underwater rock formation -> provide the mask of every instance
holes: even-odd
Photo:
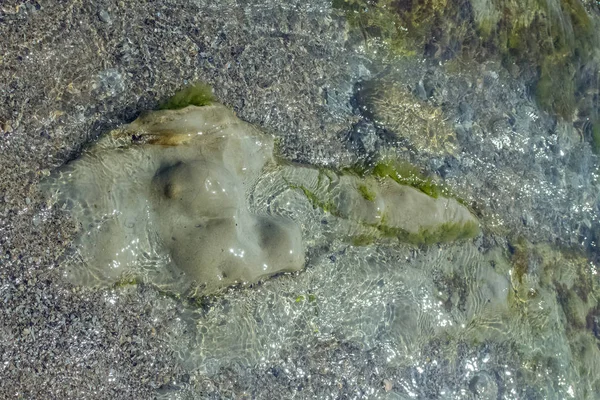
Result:
[[[600,16],[594,2],[579,0],[518,1],[482,0],[430,0],[408,1],[383,0],[379,1],[357,0],[334,0],[332,5],[345,13],[350,26],[360,31],[366,42],[381,51],[377,45],[380,41],[391,55],[416,56],[441,61],[455,60],[460,65],[471,65],[492,60],[500,61],[509,70],[526,76],[525,70],[534,77],[532,82],[536,99],[541,108],[565,120],[590,118],[594,125],[598,124],[597,99],[599,89],[597,77],[600,64],[597,48],[600,39],[599,32]]]
[[[103,279],[116,280],[124,273],[158,258],[168,264],[171,260],[188,278],[209,286],[225,286],[237,282],[253,282],[262,277],[283,271],[296,271],[304,266],[304,258],[300,230],[293,222],[280,217],[252,214],[247,210],[245,197],[266,163],[273,163],[273,140],[237,118],[225,107],[216,105],[154,112],[139,118],[134,122],[103,137],[79,158],[66,166],[51,186],[58,186],[60,199],[73,204],[73,213],[84,229],[77,246],[85,262],[94,266]]]
[[[364,83],[359,93],[359,103],[364,113],[378,125],[409,141],[410,144],[421,151],[434,155],[455,154],[457,149],[457,138],[451,125],[446,122],[445,117],[441,109],[417,98],[397,79],[393,75],[381,80],[376,80]]]
[[[285,167],[280,171],[281,177],[292,189],[300,189],[311,203],[348,222],[345,229],[340,230],[337,234],[347,237],[355,245],[368,244],[377,238],[386,237],[393,237],[405,242],[416,244],[428,244],[445,242],[474,237],[479,233],[478,222],[468,210],[454,199],[443,197],[435,198],[413,187],[400,184],[388,176],[361,176],[307,168]]]
[[[57,200],[68,207],[82,230],[75,251],[87,269],[82,280],[89,281],[91,275],[97,280],[113,283],[131,275],[160,284],[178,280],[187,284],[194,282],[206,288],[216,288],[238,283],[251,283],[280,272],[300,270],[304,265],[304,251],[302,226],[305,222],[273,211],[252,209],[253,198],[269,199],[279,194],[270,190],[268,183],[279,182],[288,190],[304,193],[303,201],[319,205],[341,220],[348,220],[355,226],[348,236],[392,237],[418,244],[462,239],[478,233],[477,220],[454,199],[436,198],[386,177],[341,175],[304,166],[280,165],[273,156],[274,139],[240,120],[226,107],[217,104],[200,107],[190,106],[182,109],[151,112],[133,122],[102,137],[78,158],[60,169],[46,184]]]

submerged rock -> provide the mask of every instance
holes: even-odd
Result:
[[[132,123],[103,137],[79,158],[63,168],[50,186],[58,191],[58,199],[72,204],[73,215],[81,223],[83,231],[78,244],[79,251],[85,263],[91,265],[103,280],[118,280],[123,273],[143,272],[144,265],[156,263],[173,264],[189,279],[211,287],[229,285],[238,282],[253,282],[277,272],[298,270],[304,266],[304,253],[299,229],[291,220],[275,216],[253,214],[248,211],[246,196],[266,164],[273,163],[273,140],[237,118],[224,106],[214,105],[149,113]]]
[[[193,282],[209,289],[240,283],[251,283],[280,272],[300,270],[304,265],[304,239],[314,234],[305,230],[307,215],[282,212],[271,206],[272,199],[291,191],[306,195],[285,203],[290,210],[301,206],[302,202],[317,205],[348,224],[338,224],[337,234],[354,238],[367,236],[373,239],[393,236],[405,241],[421,244],[471,237],[478,232],[477,220],[454,199],[434,198],[411,187],[402,185],[387,177],[341,175],[304,166],[280,165],[273,156],[274,139],[237,118],[233,112],[220,104],[201,107],[191,106],[177,110],[155,111],[142,116],[132,123],[107,134],[75,160],[53,175],[46,185],[61,203],[65,203],[81,226],[82,232],[76,246],[84,268],[73,274],[79,281],[88,282],[92,279],[112,283],[133,276],[161,284],[189,285]],[[258,205],[262,200],[266,207]]]
[[[575,0],[520,1],[488,0],[433,0],[411,1],[383,0],[376,1],[362,0],[334,0],[331,6],[344,11],[350,27],[360,32],[367,46],[377,50],[372,53],[388,54],[392,56],[422,56],[439,62],[452,61],[461,66],[493,60],[500,61],[510,71],[534,76],[532,82],[536,99],[542,108],[566,120],[592,115],[596,119],[596,104],[590,101],[598,95],[597,83],[590,83],[589,70],[597,74],[600,67],[596,49],[600,40],[598,10],[593,1]]]
[[[457,149],[457,142],[455,132],[446,121],[442,110],[419,98],[412,93],[399,81],[392,76],[385,79],[371,81],[364,84],[359,96],[359,102],[365,114],[369,116],[376,124],[400,137],[408,140],[410,144],[420,151],[434,155],[456,154]]]
[[[477,220],[467,209],[454,199],[443,197],[435,198],[413,187],[400,184],[388,176],[360,176],[306,168],[288,167],[282,170],[282,178],[293,188],[300,189],[313,204],[348,222],[346,230],[338,233],[350,239],[355,245],[368,244],[377,238],[386,237],[393,237],[405,242],[416,244],[428,244],[445,242],[474,237],[480,232]]]

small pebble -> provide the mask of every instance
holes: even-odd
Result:
[[[109,14],[106,10],[101,10],[98,14],[99,19],[103,22],[109,24],[113,23]]]
[[[384,388],[386,392],[390,392],[392,390],[393,386],[393,385],[392,381],[388,379],[384,379],[383,382]]]

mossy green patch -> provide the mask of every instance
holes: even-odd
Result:
[[[363,198],[368,201],[374,201],[376,196],[375,192],[369,188],[366,184],[362,184],[358,186],[358,189]]]
[[[576,89],[583,83],[578,72],[581,66],[591,62],[597,70],[599,65],[593,60],[593,48],[599,44],[595,26],[596,22],[591,19],[580,0],[560,0],[555,2],[537,1],[534,7],[517,2],[507,7],[490,42],[494,44],[506,66],[516,62],[521,68],[532,68],[538,71],[538,77],[535,83],[535,96],[541,108],[566,120],[571,120],[582,93]]]
[[[430,43],[432,37],[435,37],[437,43],[448,45],[452,39],[455,43],[466,39],[468,32],[459,24],[449,22],[459,19],[463,21],[464,10],[455,4],[457,0],[427,0],[409,1],[387,0],[333,0],[332,5],[334,9],[343,10],[351,27],[359,29],[368,43],[371,38],[378,38],[384,42],[392,54],[406,56],[414,56],[423,51],[424,47]]]
[[[371,244],[375,242],[376,238],[375,236],[367,234],[363,234],[355,236],[354,236],[350,238],[350,242],[353,246],[358,247],[366,246]]]
[[[438,229],[433,232],[432,238],[437,242],[446,242],[469,239],[476,237],[481,232],[478,224],[472,221],[469,221],[464,223],[446,223],[441,225]]]
[[[344,167],[339,170],[339,173],[343,175],[349,175],[363,178],[368,175],[370,174],[369,169],[364,165],[361,163],[357,163],[349,166]]]
[[[566,120],[570,120],[574,113],[576,107],[575,88],[575,71],[570,59],[565,54],[559,54],[551,57],[546,57],[542,64],[540,76],[535,89],[536,99],[539,105],[546,110],[551,111]]]
[[[483,18],[478,21],[477,29],[481,39],[486,40],[493,36],[498,21],[493,18]]]
[[[207,310],[209,309],[221,299],[222,294],[209,294],[211,295],[196,293],[195,295],[186,297],[183,299],[185,304],[191,307]]]
[[[316,295],[310,293],[306,295],[304,295],[304,294],[296,296],[295,300],[294,300],[297,304],[306,300],[310,303],[316,302],[318,300],[317,299]]]
[[[454,241],[470,239],[476,237],[480,231],[479,227],[475,222],[469,221],[464,223],[460,222],[454,223],[445,223],[433,229],[422,229],[418,232],[410,232],[403,229],[389,226],[384,223],[375,226],[383,237],[396,238],[400,241],[416,245],[430,245],[440,243],[446,243]]]
[[[197,84],[190,85],[182,89],[160,106],[160,109],[167,110],[177,110],[191,105],[198,106],[204,106],[212,104],[214,100],[214,96],[212,92],[212,88],[208,85],[203,83],[195,83]]]
[[[400,184],[413,187],[434,198],[438,198],[442,193],[443,189],[429,178],[424,175],[415,167],[408,163],[399,161],[385,161],[375,165],[372,172],[374,176],[382,178],[388,177]]]
[[[417,167],[405,161],[388,159],[384,159],[373,166],[366,166],[362,164],[355,164],[344,168],[339,171],[340,174],[352,175],[363,178],[370,176],[374,176],[378,178],[384,178],[389,177],[401,185],[410,186],[434,198],[438,198],[442,196],[454,199],[465,207],[470,208],[469,202],[462,198],[442,183],[435,182],[434,179],[421,172]]]
[[[141,279],[137,278],[138,277],[126,276],[122,276],[120,280],[115,283],[114,283],[113,287],[116,289],[134,285],[137,285],[142,283]]]
[[[423,230],[414,238],[418,240],[417,244],[422,244],[429,245],[439,243],[444,243],[473,238],[479,234],[479,227],[475,222],[469,221],[464,223],[459,222],[455,223],[446,223],[432,230]]]
[[[431,197],[436,198],[442,195],[447,197],[449,191],[425,176],[415,167],[405,162],[385,160],[369,168],[359,165],[346,168],[337,173],[330,170],[319,170],[316,187],[324,190],[320,190],[316,193],[307,187],[286,181],[291,189],[300,189],[304,195],[314,208],[319,208],[337,217],[348,219],[349,215],[342,215],[334,199],[325,188],[324,180],[339,181],[338,173],[352,176],[355,183],[352,187],[367,201],[374,201],[376,197],[376,191],[372,188],[379,183],[376,178],[383,180],[389,178],[401,185],[414,187]],[[387,215],[378,211],[376,217],[377,223],[352,220],[365,228],[347,236],[346,240],[354,246],[365,246],[371,244],[379,238],[394,238],[400,241],[417,245],[426,245],[472,238],[478,235],[480,230],[478,224],[472,220],[441,223],[432,227],[414,232],[390,224]]]
[[[387,46],[393,54],[397,55],[412,56],[416,54],[415,49],[418,47],[413,44],[415,38],[407,35],[407,31],[403,28],[403,22],[398,13],[393,11],[393,0],[387,0],[375,1],[367,0],[332,0],[332,7],[335,9],[343,10],[351,27],[359,29],[368,45],[371,38],[380,38]]]

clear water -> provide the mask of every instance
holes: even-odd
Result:
[[[249,287],[225,289],[193,306],[186,302],[178,323],[168,328],[168,342],[193,380],[183,387],[191,393],[206,380],[218,380],[225,369],[237,366],[264,371],[325,347],[349,343],[362,353],[378,358],[383,376],[390,376],[391,390],[377,386],[355,398],[526,399],[594,399],[600,397],[600,288],[597,253],[599,200],[598,161],[593,137],[598,115],[597,82],[575,91],[579,103],[570,121],[560,114],[556,102],[548,109],[532,88],[542,77],[527,77],[523,59],[517,72],[490,56],[490,61],[443,56],[447,43],[437,43],[439,51],[415,57],[388,53],[390,39],[383,30],[366,29],[361,36],[349,28],[348,35],[355,41],[348,53],[357,70],[372,68],[370,81],[358,83],[373,97],[356,95],[352,101],[373,130],[349,131],[344,143],[356,153],[356,159],[377,159],[385,155],[408,160],[446,183],[468,203],[483,223],[483,234],[476,239],[460,243],[420,247],[384,239],[365,246],[352,246],[339,234],[355,228],[310,203],[300,190],[292,190],[280,180],[264,180],[249,202],[252,212],[285,216],[301,225],[308,266],[301,272],[282,275]],[[575,46],[578,26],[575,14],[566,15],[565,6],[573,1],[547,1],[546,12],[554,16],[569,45]],[[168,292],[177,283],[160,281],[162,268],[170,262],[149,251],[147,270],[138,273],[146,284],[157,284]],[[477,23],[503,18],[495,1],[471,1]],[[437,137],[418,137],[421,129],[453,132],[452,146],[438,146]],[[523,14],[521,23],[529,27],[534,19],[528,12],[539,7],[539,1],[512,5]],[[581,69],[598,63],[598,41],[591,40],[593,50]],[[318,373],[290,367],[289,373],[304,378]],[[396,84],[401,89],[387,92],[380,86]],[[179,392],[164,395],[172,399],[184,396]],[[595,24],[598,15],[588,12]]]

